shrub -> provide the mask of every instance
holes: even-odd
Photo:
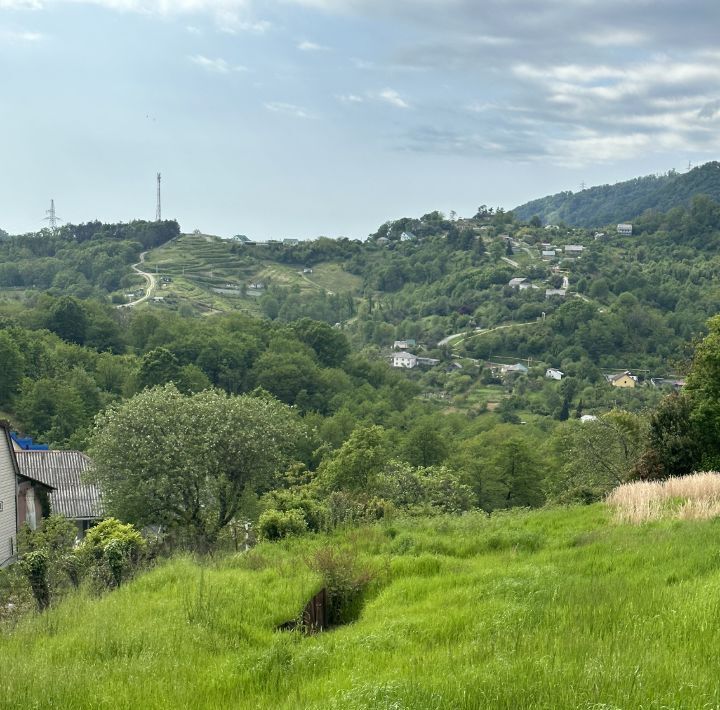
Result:
[[[319,532],[327,528],[328,518],[328,508],[306,491],[300,490],[275,490],[265,496],[264,501],[270,509],[285,512],[296,510],[301,512],[309,531]]]
[[[114,587],[120,586],[125,577],[140,561],[147,547],[147,543],[138,530],[132,524],[125,524],[114,518],[109,518],[93,528],[88,532],[79,549],[82,560],[94,564],[93,575],[94,579],[105,586]]]
[[[30,583],[31,589],[39,611],[45,610],[50,605],[50,594],[48,580],[49,557],[47,552],[43,550],[35,550],[24,555],[21,561],[21,568]]]
[[[286,511],[280,511],[272,509],[266,511],[260,516],[258,525],[259,535],[262,539],[273,541],[281,539],[292,535],[299,535],[305,533],[308,527],[304,517],[301,511],[294,509]]]

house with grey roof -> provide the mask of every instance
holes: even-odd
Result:
[[[86,475],[91,466],[91,461],[85,454],[75,451],[60,451],[52,450],[17,451],[16,456],[20,473],[52,488],[50,495],[50,506],[53,514],[60,515],[76,523],[79,536],[83,536],[85,531],[104,516],[104,509],[101,492],[97,484],[86,480]]]

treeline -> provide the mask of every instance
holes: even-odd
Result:
[[[517,218],[527,222],[535,215],[545,224],[563,223],[574,226],[591,227],[634,220],[648,210],[666,212],[680,206],[687,206],[695,196],[703,194],[720,201],[720,162],[710,162],[682,174],[671,169],[666,175],[641,177],[611,185],[597,186],[574,193],[568,191],[534,200],[517,207],[513,211]]]
[[[54,231],[48,230],[20,236],[6,236],[0,240],[0,288],[20,288],[50,291],[57,295],[72,295],[78,298],[100,297],[137,282],[137,277],[130,272],[128,266],[137,261],[141,252],[155,247],[179,236],[179,225],[174,221],[153,222],[135,221],[125,224],[104,224],[96,221],[78,225],[65,225]]]

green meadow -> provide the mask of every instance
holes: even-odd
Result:
[[[327,708],[350,709],[479,708],[712,708],[720,706],[720,523],[715,521],[660,521],[638,526],[616,524],[605,505],[597,506],[393,521],[370,527],[258,546],[249,553],[198,560],[184,556],[163,562],[118,590],[96,599],[83,591],[3,632],[0,641],[2,708]],[[306,565],[314,550],[330,544],[351,549],[373,574],[358,621],[312,637],[275,628],[296,615],[322,582]]]

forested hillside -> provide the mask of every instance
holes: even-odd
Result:
[[[664,212],[680,206],[687,206],[695,195],[705,195],[720,201],[720,162],[710,162],[692,169],[686,173],[679,173],[673,170],[662,176],[652,175],[610,185],[595,186],[575,193],[569,191],[533,200],[517,207],[513,211],[518,219],[526,221],[537,215],[545,225],[563,223],[574,226],[591,227],[631,221],[648,210]]]
[[[249,244],[198,234],[180,236],[177,223],[91,224],[4,239],[0,345],[5,365],[0,384],[0,404],[19,430],[55,446],[85,449],[92,441],[94,417],[109,406],[130,402],[150,388],[172,384],[184,397],[216,387],[230,395],[271,396],[296,410],[309,434],[294,458],[303,471],[291,478],[300,488],[289,498],[267,498],[263,504],[284,511],[301,501],[320,501],[336,487],[335,474],[354,470],[357,455],[368,464],[356,470],[350,489],[371,479],[379,485],[360,508],[375,498],[409,506],[396,487],[398,476],[425,480],[411,505],[441,505],[437,487],[449,486],[445,499],[460,509],[477,506],[489,510],[576,496],[593,499],[631,472],[649,443],[647,411],[683,384],[690,367],[694,342],[706,334],[708,319],[720,311],[720,296],[713,281],[720,264],[720,206],[707,197],[696,197],[689,206],[639,217],[632,236],[571,227],[543,228],[536,219],[523,223],[514,214],[482,207],[472,218],[451,219],[437,212],[385,223],[366,242],[320,239],[304,243]],[[392,354],[407,348],[423,362],[410,370],[391,367]],[[589,437],[579,422],[583,415],[606,422]],[[146,296],[131,309],[119,285]],[[629,371],[629,387],[614,388],[608,378]],[[144,251],[144,277],[130,268]],[[567,486],[567,478],[580,467],[585,478]],[[597,480],[597,450],[606,460]],[[545,375],[549,367],[559,371],[558,379]]]

